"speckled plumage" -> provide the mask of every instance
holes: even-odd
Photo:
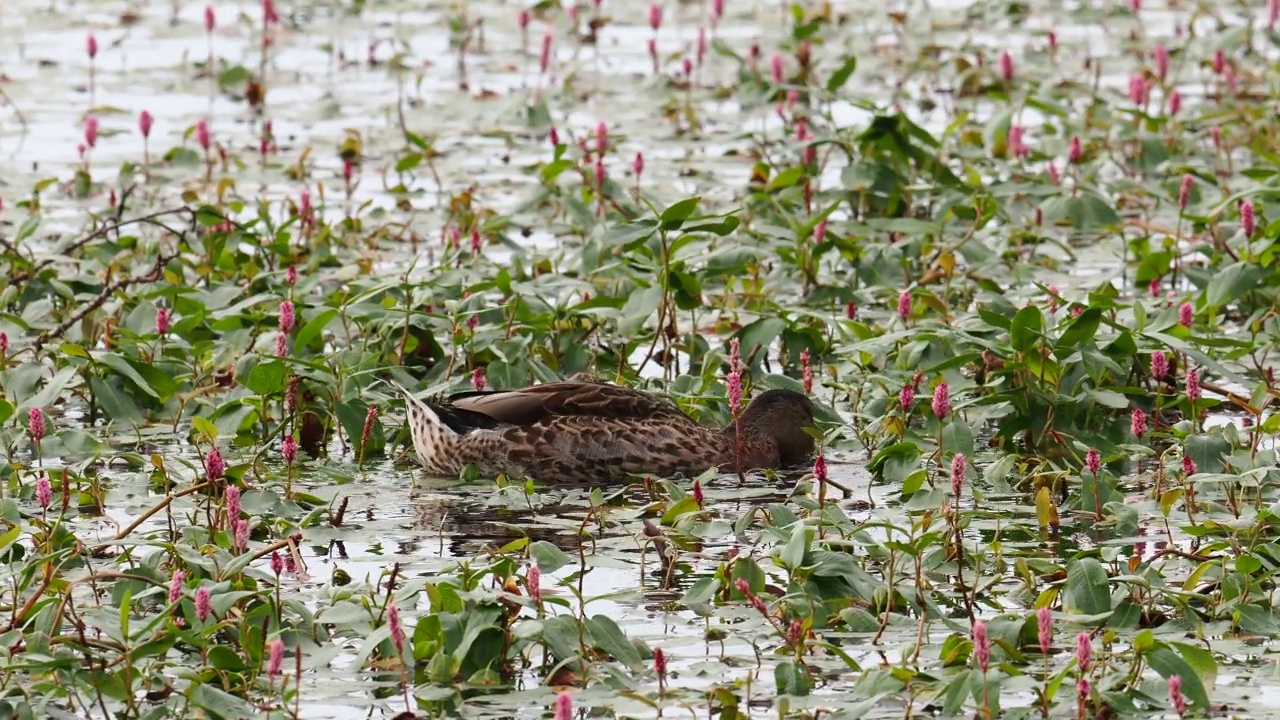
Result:
[[[507,391],[461,393],[442,403],[425,403],[397,385],[405,398],[411,434],[419,461],[433,475],[453,477],[466,465],[474,463],[485,476],[531,477],[547,481],[588,482],[638,474],[695,476],[716,465],[725,471],[738,471],[735,434],[740,435],[742,469],[783,467],[804,461],[812,454],[814,439],[802,429],[813,424],[813,404],[802,394],[784,390],[769,390],[754,399],[740,417],[736,434],[733,424],[721,431],[702,427],[669,402],[640,391],[602,383],[566,381]]]

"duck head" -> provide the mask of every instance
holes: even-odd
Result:
[[[813,403],[804,394],[784,389],[772,389],[758,395],[749,404],[736,423],[743,445],[764,445],[776,448],[780,462],[783,466],[801,464],[812,455],[815,441],[803,428],[815,426]],[[732,437],[735,431],[732,423],[724,432]]]

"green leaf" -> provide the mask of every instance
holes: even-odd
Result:
[[[615,226],[606,231],[602,240],[606,245],[629,245],[633,242],[651,237],[657,231],[658,223],[655,219],[646,218],[627,224]]]
[[[1108,579],[1105,568],[1094,557],[1084,557],[1069,561],[1067,569],[1067,581],[1064,597],[1064,607],[1069,612],[1094,616],[1110,612],[1112,608],[1109,592]]]
[[[779,190],[791,187],[799,183],[803,179],[808,169],[802,165],[797,165],[788,168],[780,172],[771,179],[766,188],[767,192],[775,192]]]
[[[1147,663],[1165,679],[1173,675],[1178,675],[1182,681],[1182,691],[1185,697],[1193,704],[1201,708],[1209,708],[1208,694],[1201,678],[1185,660],[1168,647],[1158,647],[1146,654]]]
[[[279,393],[284,390],[285,367],[283,362],[277,359],[273,359],[258,364],[242,377],[237,378],[239,383],[257,395],[267,396]],[[358,430],[355,437],[359,436]]]
[[[99,353],[96,360],[131,382],[144,392],[154,398],[159,399],[159,396],[151,386],[126,359],[114,353]]]
[[[629,668],[634,670],[642,667],[642,661],[638,650],[627,638],[623,632],[612,618],[602,615],[596,615],[587,620],[587,628],[598,647]]]
[[[779,554],[779,561],[782,567],[793,572],[804,565],[805,556],[809,546],[809,528],[803,523],[797,522],[792,525],[790,538]]]
[[[328,308],[318,313],[302,326],[295,337],[295,347],[308,347],[323,332],[324,328],[338,316],[338,310],[334,308]]]
[[[671,230],[678,229],[692,214],[696,210],[701,199],[699,195],[679,201],[665,209],[660,216],[661,227],[665,230]]]
[[[806,668],[793,660],[784,660],[775,667],[775,679],[778,693],[782,695],[808,696],[812,689],[812,681]]]
[[[827,91],[833,93],[844,86],[856,70],[857,66],[857,56],[849,56],[844,62],[828,79],[826,86]]]
[[[1043,332],[1043,318],[1040,308],[1030,304],[1018,311],[1013,320],[1010,329],[1010,344],[1014,350],[1024,353],[1030,353],[1034,351],[1034,346],[1039,340]]]
[[[243,699],[230,694],[209,683],[199,683],[194,685],[190,700],[191,704],[205,711],[215,717],[225,720],[238,720],[239,718],[256,717],[258,713],[257,709],[250,703]]]
[[[558,547],[550,542],[539,540],[530,544],[529,553],[538,564],[541,573],[546,574],[552,573],[567,565],[570,561],[569,557]]]
[[[208,654],[210,666],[217,670],[231,672],[240,672],[248,668],[243,659],[234,649],[227,645],[212,645],[209,649]]]
[[[1236,262],[1214,271],[1205,290],[1205,303],[1211,307],[1218,307],[1241,300],[1247,293],[1262,289],[1261,281],[1273,271],[1253,262]]]
[[[1056,347],[1059,351],[1076,349],[1080,345],[1091,341],[1096,334],[1101,322],[1102,309],[1090,306],[1074,319],[1058,340]],[[1060,357],[1064,354],[1059,352]]]

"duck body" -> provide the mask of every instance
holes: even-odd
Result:
[[[813,406],[806,396],[787,390],[769,390],[756,398],[733,426],[720,430],[704,428],[669,402],[643,392],[603,383],[566,381],[533,386],[517,390],[461,393],[441,403],[422,402],[402,387],[415,451],[421,464],[433,475],[456,477],[463,467],[473,464],[485,476],[506,475],[552,481],[586,483],[638,474],[695,476],[715,466],[730,471],[781,467],[802,462],[813,452],[813,438],[802,429],[813,424]]]

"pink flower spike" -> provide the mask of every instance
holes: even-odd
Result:
[[[212,33],[216,26],[216,19],[214,7],[210,4],[204,8],[204,25],[207,33]]]
[[[207,119],[201,118],[196,122],[195,132],[198,145],[207,153],[210,149],[212,144]]]
[[[273,679],[280,674],[282,664],[285,650],[283,641],[278,638],[269,643],[267,672],[269,677]]]
[[[34,443],[39,443],[45,435],[47,430],[46,422],[41,409],[37,407],[34,407],[29,410],[28,417],[28,429]]]
[[[1189,196],[1194,180],[1193,176],[1188,173],[1183,175],[1180,183],[1178,197],[1178,203],[1180,211],[1184,211],[1189,201]]]
[[[1189,477],[1195,475],[1198,470],[1197,465],[1184,447],[1181,466],[1184,477]]]
[[[1158,44],[1153,51],[1153,57],[1156,75],[1159,81],[1163,83],[1166,79],[1169,67],[1170,59],[1170,55],[1168,49],[1162,44]]]
[[[739,414],[741,407],[742,390],[741,381],[741,372],[738,370],[731,370],[726,377],[727,391],[731,415],[736,418]]]
[[[225,463],[219,450],[215,447],[210,449],[207,453],[204,459],[204,464],[207,478],[212,481],[217,480],[223,477],[225,473]]]
[[[291,265],[286,269],[285,279],[285,283],[290,286],[296,285],[298,278],[298,272],[295,265]]]
[[[914,389],[910,383],[906,383],[901,388],[899,397],[900,405],[904,412],[909,412],[914,404],[915,396]]]
[[[1152,353],[1151,364],[1151,374],[1155,379],[1160,380],[1164,378],[1168,373],[1168,364],[1167,357],[1163,351],[1158,350]]]
[[[51,503],[53,493],[50,480],[47,476],[41,475],[36,482],[36,486],[35,493],[37,501],[42,510],[47,510]]]
[[[815,478],[819,483],[825,483],[829,478],[827,464],[824,455],[819,454],[815,461],[813,471]]]
[[[1182,683],[1180,675],[1170,675],[1167,679],[1168,692],[1172,706],[1180,717],[1184,716],[1187,710],[1188,705],[1186,700],[1182,693]]]
[[[235,545],[237,549],[242,551],[247,549],[250,537],[250,529],[249,522],[244,519],[237,519],[232,522]]]
[[[645,163],[643,155],[641,152],[637,152],[633,161],[633,170],[638,182],[642,175],[645,167]]]
[[[1080,163],[1082,158],[1082,145],[1079,136],[1074,136],[1069,140],[1068,153],[1068,159],[1069,163],[1075,165]]]
[[[195,596],[195,606],[197,619],[202,622],[206,621],[212,614],[211,599],[211,589],[207,586],[202,586],[197,589]]]
[[[99,122],[96,116],[91,116],[86,117],[84,132],[85,143],[89,149],[96,147],[96,142],[98,135]]]
[[[1014,73],[1014,61],[1009,51],[1005,50],[1001,55],[1000,60],[1000,69],[1002,77],[1006,82],[1012,80]]]
[[[982,671],[987,671],[990,660],[990,644],[986,622],[977,619],[973,624],[972,631],[975,658]]]
[[[1135,73],[1130,77],[1128,91],[1130,101],[1136,106],[1140,107],[1146,103],[1148,92],[1146,79],[1141,73]]]
[[[477,367],[473,369],[471,381],[475,392],[484,391],[486,384],[486,380],[484,370],[482,367]]]
[[[89,32],[86,38],[86,51],[89,58],[91,61],[95,58],[98,51],[98,44],[94,33]]]
[[[185,583],[185,573],[181,570],[174,570],[172,574],[169,586],[167,599],[169,604],[177,602],[181,597],[184,581]]]
[[[1201,388],[1198,370],[1194,369],[1187,370],[1186,383],[1186,394],[1189,401],[1193,403],[1197,402],[1201,397]]]
[[[537,561],[531,562],[526,575],[526,586],[530,598],[536,606],[540,604],[541,600],[540,569]]]
[[[1131,431],[1135,438],[1141,440],[1148,430],[1148,417],[1144,410],[1140,408],[1134,408],[1131,414]]]
[[[157,336],[164,337],[168,332],[170,328],[170,317],[167,308],[160,306],[157,310],[155,324]]]
[[[609,144],[609,136],[607,122],[601,121],[598,125],[596,131],[596,147],[599,153],[603,154],[608,150]]]
[[[287,334],[291,332],[295,325],[296,320],[295,316],[294,305],[292,301],[286,300],[280,303],[278,314],[278,320],[279,328],[283,333]]]
[[[910,317],[912,308],[911,295],[909,290],[903,290],[899,296],[897,306],[897,312],[899,317],[902,322],[907,322]]]
[[[1239,207],[1241,228],[1246,237],[1251,239],[1256,228],[1256,222],[1254,206],[1250,201],[1245,200],[1241,202]]]
[[[404,642],[405,638],[404,631],[401,621],[398,608],[394,601],[390,601],[387,608],[388,622],[392,640],[399,654],[404,653]]]
[[[281,442],[281,455],[286,464],[291,465],[297,460],[298,444],[292,434],[286,434]]]
[[[540,54],[540,72],[544,74],[548,72],[550,63],[553,38],[553,31],[547,30],[543,37]]]
[[[1091,661],[1091,641],[1089,633],[1085,632],[1080,632],[1077,637],[1076,646],[1076,660],[1078,669],[1083,673],[1088,671]]]
[[[1040,608],[1037,612],[1038,639],[1040,648],[1043,654],[1048,654],[1051,648],[1053,632],[1052,619],[1052,612],[1048,605]]]
[[[704,492],[699,480],[696,478],[693,482],[691,489],[691,494],[698,508],[703,508],[705,499]]]
[[[771,77],[775,85],[780,85],[784,82],[785,76],[784,60],[780,52],[776,52],[771,56],[770,63]]]
[[[571,696],[568,691],[562,691],[557,697],[554,718],[554,720],[572,720],[573,713]]]
[[[138,121],[139,129],[145,140],[149,137],[153,124],[153,116],[145,109],[139,113]]]
[[[1219,49],[1214,52],[1212,63],[1212,69],[1215,74],[1222,74],[1226,65],[1226,59],[1223,50]]]
[[[1192,325],[1194,312],[1193,307],[1190,302],[1184,302],[1179,306],[1178,319],[1179,324],[1189,329]]]
[[[1090,473],[1096,477],[1100,471],[1101,467],[1100,455],[1097,449],[1092,447],[1087,451],[1085,462],[1086,468]]]
[[[949,387],[946,381],[941,381],[935,388],[932,403],[932,409],[936,417],[943,421],[950,412],[950,406]]]
[[[226,488],[225,495],[225,504],[228,517],[231,521],[239,520],[242,513],[241,500],[241,491],[237,486],[231,485]]]
[[[1269,30],[1274,30],[1278,20],[1280,20],[1280,0],[1269,0],[1268,5],[1268,13],[1267,26]]]
[[[1015,157],[1019,158],[1023,158],[1029,153],[1029,149],[1025,144],[1023,140],[1023,128],[1019,125],[1015,124],[1010,126],[1008,133],[1007,143],[1008,152]]]
[[[966,468],[967,457],[962,453],[956,453],[953,457],[951,463],[951,487],[953,495],[958,498],[962,491]]]
[[[1171,91],[1168,98],[1168,116],[1171,118],[1176,116],[1179,112],[1181,104],[1181,94],[1177,89]]]
[[[665,677],[667,670],[667,665],[664,651],[660,648],[656,648],[654,651],[654,667],[656,674],[660,677]]]
[[[655,2],[650,5],[648,9],[648,23],[652,30],[656,32],[661,26],[663,18],[663,8],[661,3]]]

